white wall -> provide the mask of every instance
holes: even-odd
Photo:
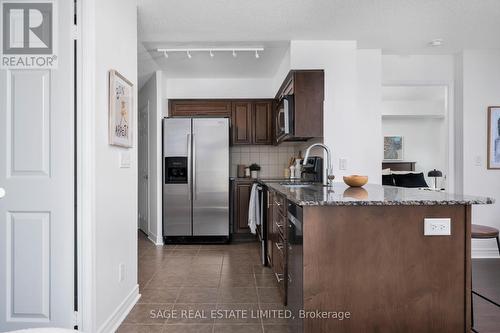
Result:
[[[162,188],[161,184],[162,180],[161,141],[162,135],[161,131],[162,127],[161,120],[163,116],[162,113],[163,104],[162,97],[162,72],[157,70],[152,76],[144,85],[139,92],[138,105],[140,110],[149,103],[149,150],[148,154],[149,160],[149,204],[148,237],[154,243],[159,245],[163,244],[162,235]]]
[[[93,297],[94,323],[89,332],[111,332],[115,323],[132,303],[136,301],[138,295],[137,274],[137,123],[137,108],[135,107],[133,123],[134,143],[131,150],[108,145],[108,70],[115,69],[131,81],[134,85],[134,104],[137,100],[137,9],[135,0],[94,1],[93,21],[95,29],[95,74],[94,91],[95,105],[93,109],[95,122],[94,126],[95,140],[93,149],[95,182],[94,203],[95,267],[94,265]],[[121,153],[129,153],[131,157],[131,168],[119,168],[119,158]],[[124,280],[119,282],[119,264],[124,264]]]
[[[487,106],[500,106],[500,51],[466,50],[462,54],[463,72],[463,129],[464,193],[493,197],[500,201],[500,170],[487,170]],[[500,228],[500,204],[496,203],[492,205],[474,206],[473,211],[473,223],[488,225]],[[495,240],[473,241],[473,256],[498,256]],[[476,162],[477,158],[480,162],[478,166]]]
[[[382,148],[382,140],[373,140],[381,135],[380,107],[381,97],[381,56],[379,50],[357,50],[356,42],[350,41],[291,41],[291,69],[324,69],[325,73],[324,132],[324,141],[333,151],[333,168],[339,182],[342,175],[357,174],[368,175],[371,183],[381,183],[381,161],[380,152]],[[347,158],[347,170],[339,170],[339,158]]]
[[[167,86],[165,97],[170,99],[179,98],[273,98],[276,92],[273,88],[273,81],[271,78],[267,79],[261,79],[243,78],[239,79],[219,78],[171,79],[167,78],[166,82]]]

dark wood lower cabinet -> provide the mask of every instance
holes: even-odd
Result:
[[[349,312],[351,318],[342,320],[310,318],[304,319],[304,333],[333,332],[353,333],[368,332],[399,333],[404,332],[447,333],[469,333],[471,328],[470,301],[471,297],[470,226],[470,206],[436,206],[384,206],[304,207],[303,250],[304,279],[303,284],[304,309],[312,313],[316,311]],[[452,234],[448,236],[424,236],[423,229],[424,218],[451,218]]]
[[[268,224],[268,259],[283,297],[283,303],[291,310],[303,309],[311,316],[299,321],[293,320],[288,323],[289,332],[306,333],[337,332],[349,333],[368,332],[400,333],[407,332],[446,333],[471,332],[471,278],[470,239],[471,207],[462,205],[408,206],[304,206],[300,242],[298,242],[286,215],[288,201],[278,193],[269,189]],[[423,231],[424,218],[451,218],[452,232],[451,236],[424,236]],[[337,316],[329,319],[317,318],[318,310],[322,315]]]
[[[268,224],[268,258],[269,264],[273,271],[274,276],[282,298],[282,302],[285,306],[287,302],[287,285],[288,281],[287,264],[287,229],[286,206],[286,199],[280,194],[271,190],[269,193]]]
[[[248,226],[248,213],[251,190],[253,185],[253,181],[249,180],[250,181],[234,181],[234,214],[233,233],[240,234],[250,234],[250,229]]]

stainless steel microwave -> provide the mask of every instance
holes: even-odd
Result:
[[[277,107],[276,118],[276,139],[278,143],[294,135],[294,95],[284,95],[280,100]]]

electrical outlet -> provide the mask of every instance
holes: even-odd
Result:
[[[118,271],[119,275],[118,278],[119,282],[123,282],[125,278],[125,264],[121,263],[120,265],[119,263],[119,273]]]
[[[340,158],[339,161],[339,170],[347,170],[347,165],[348,161],[347,158]]]
[[[424,218],[424,236],[446,236],[451,235],[451,218]]]

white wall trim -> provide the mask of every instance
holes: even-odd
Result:
[[[158,186],[157,185],[156,197],[152,200],[156,200],[157,232],[155,245],[163,245],[163,194],[163,172],[163,127],[162,123],[163,115],[163,95],[165,82],[162,71],[156,71],[155,75],[156,77],[156,84],[157,90],[156,95],[157,99],[156,104],[157,104],[156,117],[155,116],[156,122],[152,125],[156,127],[156,132],[157,136],[156,141],[158,142],[156,152],[157,173],[156,177]]]
[[[148,238],[151,242],[157,246],[159,246],[163,245],[163,241],[162,237],[161,237],[150,232],[148,234]]]
[[[116,332],[118,328],[140,298],[141,296],[139,293],[139,287],[140,286],[136,285],[129,294],[115,310],[108,319],[105,320],[105,321],[97,331],[99,333],[103,332],[104,333],[112,332]]]
[[[95,90],[93,84],[95,80],[95,24],[94,20],[95,0],[90,1],[78,1],[78,20],[80,35],[77,45],[77,71],[78,75],[77,88],[78,95],[77,104],[77,210],[77,226],[78,234],[77,239],[78,277],[78,310],[80,314],[81,322],[79,326],[80,331],[95,332],[96,305],[95,301],[96,289],[95,264],[96,266],[95,249],[95,154],[94,148],[95,144],[94,118],[95,114]]]

